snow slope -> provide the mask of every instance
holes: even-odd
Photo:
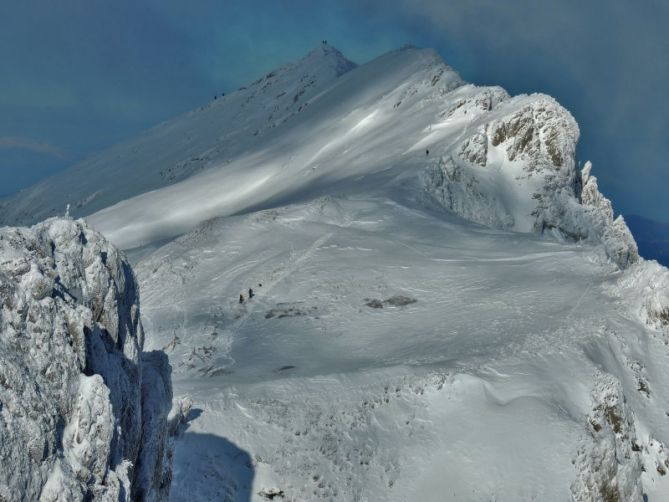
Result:
[[[134,275],[122,255],[100,235],[80,221],[52,219],[31,228],[0,228],[0,410],[0,501],[164,500],[169,494],[171,472],[170,449],[167,443],[167,415],[171,407],[172,394],[169,365],[163,352],[143,352],[144,336],[139,316],[139,297]]]
[[[669,492],[666,474],[669,419],[667,325],[658,314],[668,305],[668,271],[644,262],[621,272],[599,247],[550,242],[536,236],[483,228],[442,213],[431,213],[406,201],[383,198],[324,198],[305,203],[211,220],[143,259],[137,266],[150,347],[167,351],[174,369],[175,394],[192,404],[191,423],[177,443],[172,500],[266,500],[273,493],[283,493],[281,500],[642,500],[663,500]],[[256,296],[240,305],[237,298],[251,286]],[[631,303],[630,298],[652,298],[652,303]]]
[[[276,69],[245,88],[222,98],[212,101],[199,109],[163,123],[141,135],[92,156],[65,172],[44,180],[0,202],[0,224],[33,224],[45,218],[63,214],[69,203],[71,215],[81,216],[90,214],[126,198],[165,186],[207,169],[213,165],[227,162],[258,147],[272,130],[300,113],[313,98],[325,90],[335,78],[356,66],[334,48],[323,46],[317,48],[299,61]]]

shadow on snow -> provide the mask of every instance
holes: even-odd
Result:
[[[255,472],[250,454],[225,438],[215,435],[187,431],[191,421],[197,419],[202,413],[202,409],[193,409],[189,415],[185,429],[176,441],[175,450],[173,479],[170,499],[175,502],[188,501],[206,501],[215,500],[235,502],[249,502],[252,498],[253,483]]]

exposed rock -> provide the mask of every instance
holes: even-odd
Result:
[[[489,128],[493,146],[502,146],[506,151],[508,159],[512,161],[517,159],[526,161],[528,170],[543,167],[561,168],[573,161],[576,142],[579,136],[578,126],[569,112],[562,107],[553,99],[548,96],[539,94],[533,96],[531,102],[511,115],[491,123]]]
[[[439,204],[469,220],[488,226],[524,232],[551,232],[560,238],[602,245],[609,259],[622,269],[639,260],[638,249],[630,231],[621,216],[615,219],[611,203],[599,192],[596,178],[591,175],[591,164],[587,162],[582,172],[578,172],[575,157],[579,128],[571,114],[550,97],[538,94],[509,99],[498,103],[490,111],[482,110],[473,102],[462,102],[457,113],[478,113],[478,126],[456,144],[456,156],[447,148],[435,164],[430,165],[423,174],[423,183],[429,196]]]
[[[170,368],[163,353],[143,354],[144,337],[139,315],[139,296],[133,272],[123,256],[99,234],[89,229],[83,222],[66,219],[52,219],[31,228],[0,228],[0,431],[0,493],[9,492],[13,500],[164,500],[169,493],[170,467],[166,449],[167,417],[171,402]]]
[[[485,167],[487,163],[488,145],[488,138],[484,131],[480,131],[462,143],[459,152],[460,157],[465,160],[482,167]]]

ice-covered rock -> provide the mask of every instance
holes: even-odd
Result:
[[[669,336],[669,270],[655,261],[643,261],[637,266],[632,268],[623,276],[615,287],[613,293],[617,296],[625,298],[634,305],[633,309],[641,320],[647,325],[664,334]]]
[[[575,502],[606,501],[622,501],[643,500],[641,477],[643,466],[639,443],[636,437],[633,412],[627,404],[620,383],[611,374],[599,374],[592,393],[593,409],[587,420],[586,438],[576,460],[579,473],[571,487],[572,497]]]
[[[441,205],[468,219],[484,225],[526,232],[551,232],[560,238],[602,244],[607,256],[622,269],[639,260],[637,246],[622,217],[615,218],[611,203],[599,191],[596,178],[590,174],[593,166],[588,161],[579,174],[575,155],[579,132],[578,125],[570,113],[549,96],[536,94],[505,99],[501,94],[482,110],[475,100],[464,102],[458,109],[462,113],[478,113],[475,128],[465,128],[463,137],[455,148],[444,148],[437,162],[429,165],[422,177],[427,193]]]
[[[82,222],[68,219],[50,219],[31,228],[0,228],[0,428],[0,499],[57,501],[86,500],[162,500],[168,495],[170,478],[169,453],[166,449],[167,417],[171,402],[170,368],[165,355],[159,352],[143,353],[144,334],[140,320],[138,290],[132,270],[123,256],[99,234],[93,231]]]
[[[537,228],[544,230],[549,229],[557,231],[559,234],[578,241],[584,241],[602,245],[608,257],[622,269],[638,261],[639,257],[637,245],[622,216],[614,217],[611,202],[599,192],[596,178],[590,175],[591,163],[587,162],[575,184],[576,189],[574,193],[564,187],[559,190],[548,190],[544,191],[540,206],[537,211]]]

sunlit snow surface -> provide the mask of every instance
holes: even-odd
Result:
[[[124,249],[140,246],[157,239],[173,237],[212,217],[232,214],[262,205],[270,205],[281,199],[307,198],[323,190],[330,191],[333,184],[395,168],[392,174],[424,161],[424,148],[409,150],[424,134],[422,129],[453,103],[453,98],[443,101],[436,99],[445,91],[463,83],[456,73],[449,69],[439,87],[416,90],[412,94],[412,85],[419,84],[445,66],[433,51],[410,51],[391,53],[335,80],[326,92],[315,97],[299,115],[280,127],[267,131],[260,145],[184,181],[122,201],[89,217],[89,221]],[[463,126],[444,129],[440,136],[448,146],[461,132]],[[256,138],[249,134],[234,144],[254,145]],[[480,90],[470,85],[465,92],[466,96],[474,95]],[[405,96],[404,109],[400,111],[393,106]],[[432,103],[423,100],[429,96],[435,99]]]
[[[575,463],[579,450],[590,441],[586,416],[593,413],[591,393],[602,372],[612,372],[623,381],[628,400],[634,405],[640,429],[667,443],[669,393],[663,385],[667,351],[663,341],[651,335],[615,295],[620,274],[592,248],[549,242],[530,236],[485,229],[442,214],[432,214],[385,199],[363,200],[324,198],[311,203],[210,221],[141,261],[136,268],[141,285],[143,317],[151,348],[165,348],[171,357],[176,395],[191,396],[196,412],[176,451],[173,500],[262,499],[259,493],[283,490],[287,500],[566,500],[582,466]],[[650,459],[644,477],[649,488],[668,489]],[[256,296],[240,305],[237,298],[251,286]],[[650,396],[638,391],[639,377],[649,384]]]
[[[669,391],[666,338],[669,277],[667,270],[645,262],[632,267],[635,245],[622,219],[614,222],[610,204],[599,192],[588,163],[581,177],[574,158],[579,126],[552,98],[541,95],[511,97],[501,88],[468,85],[432,51],[408,48],[388,54],[357,68],[326,45],[249,86],[86,161],[67,173],[2,203],[0,217],[8,221],[37,218],[63,210],[66,203],[130,255],[140,283],[147,348],[166,349],[173,367],[175,394],[186,410],[192,400],[187,428],[177,441],[172,500],[358,500],[362,501],[535,500],[661,500],[668,498]],[[582,245],[556,241],[559,234],[581,239]]]

